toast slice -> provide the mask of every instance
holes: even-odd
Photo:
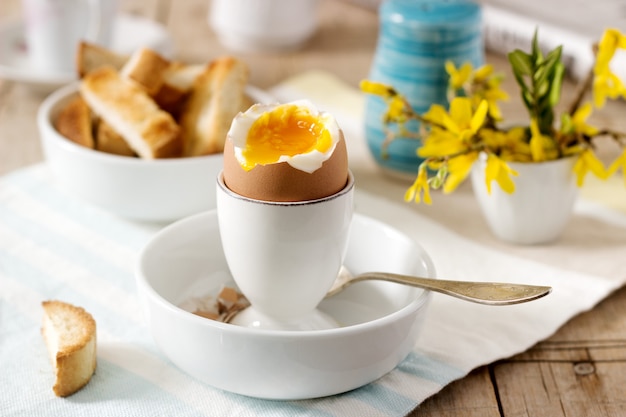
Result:
[[[247,65],[233,57],[223,57],[213,61],[207,67],[196,79],[193,87],[185,104],[180,121],[183,137],[183,156],[196,156],[222,152],[228,131],[232,121],[236,114],[243,109],[245,92],[249,71]]]
[[[164,76],[166,69],[170,66],[170,62],[155,52],[147,48],[140,48],[134,53],[121,70],[121,75],[136,82],[145,89],[148,94],[153,97],[159,92],[164,82]]]
[[[64,397],[71,395],[85,386],[90,380],[96,368],[96,323],[92,316],[82,308],[59,301],[44,301],[42,305],[44,311],[42,333],[55,373],[55,381],[52,389],[57,396]]]
[[[78,44],[75,65],[79,78],[83,78],[88,73],[103,66],[110,65],[119,71],[125,64],[129,58],[127,55],[119,54],[103,47],[83,41]]]
[[[96,129],[96,149],[103,152],[123,156],[135,156],[135,152],[130,147],[124,138],[120,135],[104,121],[100,120]]]
[[[62,109],[54,123],[56,129],[61,135],[78,144],[88,148],[93,149],[95,145],[92,129],[92,119],[91,112],[86,102],[80,96],[76,96]]]
[[[177,119],[181,112],[182,106],[186,97],[191,90],[197,78],[205,69],[207,65],[185,65],[174,61],[164,72],[163,77],[163,83],[160,89],[154,97],[159,107],[169,112]]]
[[[179,127],[170,114],[159,108],[152,98],[147,94],[145,90],[132,81],[124,79],[113,67],[105,66],[88,73],[80,83],[80,92],[87,103],[96,114],[127,141],[129,145],[140,157],[148,159],[173,157],[180,156],[182,146]]]
[[[208,66],[207,64],[202,64],[188,65],[178,62],[173,62],[167,69],[164,74],[164,83],[183,92],[189,92],[192,88],[198,76],[205,71]]]

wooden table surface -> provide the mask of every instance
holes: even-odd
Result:
[[[476,369],[465,378],[453,383],[418,407],[411,415],[480,417],[507,416],[559,417],[626,416],[626,288],[622,288],[590,311],[575,317],[551,337],[522,354]],[[348,3],[335,0],[322,0],[320,6],[320,26],[312,40],[302,50],[285,54],[234,54],[247,62],[251,69],[251,83],[261,88],[268,88],[289,77],[311,69],[328,70],[353,87],[367,75],[374,52],[378,31],[377,13]],[[220,45],[206,22],[210,0],[121,0],[120,10],[153,18],[166,26],[174,40],[178,59],[187,62],[205,62],[217,56],[231,53]],[[35,122],[36,110],[43,97],[16,83],[0,79],[0,175],[43,160]],[[626,131],[626,105],[620,103],[610,105],[595,122]],[[498,56],[488,55],[488,61],[507,74],[506,89],[513,95],[517,94],[505,60]],[[2,19],[20,15],[20,0],[2,0],[0,15]],[[515,118],[524,112],[517,99],[504,104],[504,113]]]

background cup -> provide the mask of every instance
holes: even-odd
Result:
[[[81,40],[85,40],[105,46],[109,45],[112,35],[112,25],[116,10],[116,2],[112,0],[22,0],[23,12],[25,23],[25,34],[30,62],[33,69],[42,72],[50,73],[73,72],[77,44]]]
[[[222,44],[232,50],[242,52],[266,52],[292,50],[301,46],[316,30],[318,21],[317,16],[317,8],[318,0],[266,0],[260,1],[238,0],[212,0],[209,18],[210,25],[217,34]]]
[[[350,172],[348,182],[343,190],[328,197],[316,200],[297,202],[272,202],[249,199],[233,192],[226,187],[221,173],[218,178],[217,197],[217,213],[224,254],[234,279],[241,291],[251,303],[253,309],[274,320],[295,321],[313,313],[334,281],[343,262],[347,247],[349,229],[353,213],[353,177]]]

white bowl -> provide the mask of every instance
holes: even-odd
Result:
[[[415,346],[430,299],[430,292],[393,283],[371,281],[355,284],[336,296],[323,300],[319,308],[345,326],[336,329],[305,331],[272,330],[242,327],[211,320],[190,313],[179,306],[190,298],[216,294],[222,285],[235,287],[222,252],[216,210],[183,219],[162,229],[141,252],[136,271],[138,290],[152,335],[160,350],[180,369],[201,381],[221,389],[249,396],[270,399],[304,399],[338,394],[364,385],[377,379],[393,369]],[[345,265],[355,273],[378,270],[434,277],[435,272],[431,260],[419,245],[395,229],[367,217],[355,215],[353,222]]]
[[[115,155],[93,150],[76,144],[58,133],[53,124],[60,111],[78,92],[78,84],[70,84],[56,91],[45,99],[38,110],[37,121],[45,157],[57,181],[64,189],[88,202],[120,216],[137,220],[155,222],[167,222],[214,208],[216,204],[215,192],[216,178],[223,166],[223,154],[194,157],[151,160]],[[266,102],[271,99],[257,88],[249,87],[247,92],[254,101]]]

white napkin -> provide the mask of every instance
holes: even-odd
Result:
[[[235,416],[254,415],[403,416],[447,384],[469,373],[474,368],[521,352],[550,335],[570,318],[594,305],[626,282],[623,254],[626,250],[626,215],[616,203],[597,196],[580,201],[572,224],[561,241],[542,247],[519,247],[502,244],[490,236],[467,187],[450,196],[437,196],[432,208],[404,203],[402,197],[407,184],[388,179],[379,172],[366,150],[361,130],[361,94],[323,73],[310,73],[286,82],[272,91],[282,100],[308,98],[336,114],[348,140],[351,164],[357,183],[356,206],[359,213],[380,219],[414,238],[431,255],[440,278],[526,282],[554,286],[553,294],[531,303],[505,307],[486,307],[435,294],[423,332],[414,350],[395,370],[371,384],[348,393],[327,398],[302,401],[265,401],[223,392],[193,380],[169,363],[158,351],[145,325],[134,285],[133,270],[137,254],[159,227],[122,220],[71,197],[58,188],[45,165],[37,165],[9,175],[0,180],[0,370],[0,415],[134,415]],[[87,387],[67,399],[56,398],[52,392],[52,371],[40,333],[41,301],[56,298],[82,306],[93,314],[98,324],[98,369]]]

